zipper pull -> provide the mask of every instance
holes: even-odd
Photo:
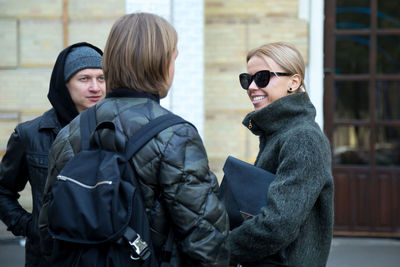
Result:
[[[249,121],[249,125],[248,128],[251,129],[253,127],[251,122],[251,118]]]
[[[58,175],[57,178],[59,180],[66,181],[67,180],[65,176],[61,175]]]

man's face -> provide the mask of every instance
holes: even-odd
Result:
[[[75,104],[78,111],[80,113],[94,105],[105,97],[106,88],[103,71],[100,69],[84,69],[74,74],[66,84],[72,99]]]

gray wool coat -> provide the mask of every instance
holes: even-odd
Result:
[[[260,214],[245,222],[239,227],[233,230],[229,238],[231,249],[231,262],[248,264],[277,262],[287,266],[325,266],[329,253],[333,230],[333,201],[334,189],[331,168],[331,154],[329,141],[315,122],[315,109],[306,93],[295,93],[282,98],[260,110],[249,113],[242,123],[260,138],[259,151],[255,165],[276,174],[276,178],[272,183],[268,191],[268,205],[262,209]]]

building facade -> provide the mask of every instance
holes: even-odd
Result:
[[[115,20],[123,14],[138,11],[157,13],[171,22],[177,30],[179,55],[176,62],[176,72],[172,90],[167,98],[162,100],[162,105],[194,123],[203,137],[211,167],[220,180],[223,175],[222,168],[227,156],[231,155],[250,162],[254,161],[258,148],[258,141],[240,122],[253,107],[238,82],[238,74],[246,70],[246,54],[248,50],[267,42],[282,41],[293,43],[301,52],[306,62],[306,88],[317,111],[316,120],[331,141],[336,191],[335,199],[336,231],[341,234],[398,236],[400,232],[400,218],[396,215],[400,205],[400,162],[396,148],[400,135],[398,129],[400,122],[398,99],[400,50],[394,46],[400,38],[399,16],[395,11],[399,1],[368,0],[145,0],[80,1],[76,0],[0,0],[0,158],[5,152],[7,141],[16,124],[39,116],[50,107],[47,97],[48,86],[53,64],[62,48],[74,42],[87,41],[103,49],[110,29]]]

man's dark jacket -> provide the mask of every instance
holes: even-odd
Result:
[[[89,46],[95,49],[101,54],[103,53],[100,49],[87,43],[77,43],[66,48],[60,53],[54,66],[49,87],[48,98],[53,107],[38,118],[17,125],[8,142],[6,152],[2,160],[0,167],[0,218],[14,235],[26,237],[26,266],[49,266],[40,252],[38,225],[38,218],[42,203],[42,196],[47,176],[48,160],[48,153],[51,145],[60,129],[79,114],[74,104],[64,81],[64,65],[66,57],[73,47],[82,46]],[[24,209],[18,202],[19,192],[23,190],[29,181],[32,193],[32,211],[31,213]]]

